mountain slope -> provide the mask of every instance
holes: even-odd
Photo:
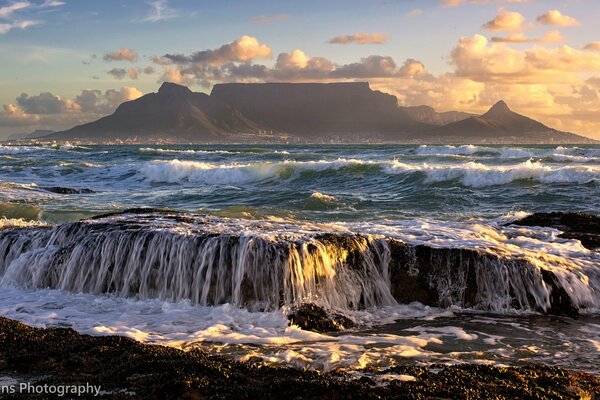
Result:
[[[436,112],[434,108],[424,105],[419,106],[415,106],[401,107],[401,109],[407,113],[410,117],[417,121],[428,124],[440,126],[466,119],[476,115],[458,111]]]
[[[488,112],[480,116],[475,116],[436,128],[430,134],[439,138],[455,138],[457,142],[466,141],[470,143],[483,142],[491,143],[509,141],[517,143],[593,143],[593,140],[571,133],[558,131],[532,119],[512,111],[505,102],[501,100],[491,107]]]
[[[250,119],[260,122],[274,130],[304,137],[324,135],[367,135],[401,139],[405,133],[415,133],[431,126],[414,120],[398,106],[396,97],[377,91],[371,90],[367,82],[352,82],[350,83],[303,83],[219,84],[214,86],[210,96],[229,104],[239,110]]]
[[[240,112],[228,105],[203,93],[194,93],[186,87],[170,83],[164,83],[157,93],[152,93],[145,95],[138,99],[121,104],[113,114],[90,123],[78,126],[66,131],[51,134],[46,138],[53,139],[92,139],[96,140],[123,139],[136,136],[177,138],[191,140],[218,140],[224,135],[240,132],[256,132],[260,129],[257,124],[244,117]]]

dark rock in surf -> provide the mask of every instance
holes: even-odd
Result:
[[[47,187],[49,188],[44,188],[44,190],[54,193],[61,194],[91,194],[96,192],[92,190],[87,188],[79,189],[63,187]]]
[[[342,331],[350,328],[354,328],[356,325],[351,319],[339,313],[329,310],[325,310],[324,308],[314,304],[303,304],[298,307],[293,308],[288,316],[288,320],[293,324],[296,325],[305,330],[320,332],[331,332]]]
[[[103,392],[102,399],[201,399],[208,398],[231,399],[277,398],[294,399],[351,399],[502,398],[547,399],[598,398],[600,394],[600,378],[591,374],[538,365],[515,367],[498,367],[474,364],[417,366],[413,365],[400,365],[381,371],[366,370],[372,378],[353,379],[349,374],[296,369],[286,367],[257,365],[246,362],[235,362],[219,356],[211,356],[203,348],[186,351],[154,344],[143,344],[126,337],[108,336],[98,337],[79,334],[72,329],[56,328],[47,329],[33,328],[12,320],[0,317],[0,372],[3,376],[38,385],[100,385]],[[15,393],[3,397],[47,399],[47,395],[23,394]],[[414,377],[414,382],[388,378],[394,375],[408,375]],[[377,385],[376,381],[380,375],[387,375],[386,385]],[[84,398],[95,398],[89,395]]]
[[[521,256],[495,254],[492,249],[468,249],[409,244],[395,239],[342,232],[308,232],[292,238],[286,225],[280,233],[272,232],[277,226],[262,226],[260,221],[250,222],[240,230],[237,221],[162,210],[134,209],[124,213],[45,228],[9,229],[0,232],[0,275],[19,258],[19,271],[12,270],[18,283],[28,287],[51,288],[95,294],[116,293],[123,297],[156,298],[171,301],[190,300],[193,304],[210,305],[229,303],[252,310],[278,309],[282,305],[297,308],[315,295],[320,304],[340,310],[356,310],[417,301],[429,306],[474,308],[499,312],[522,309],[576,317],[579,309],[595,305],[570,295],[569,280]],[[79,269],[79,265],[93,265],[99,273]],[[306,326],[311,326],[311,315],[309,311]],[[328,330],[336,327],[326,326],[318,329]]]
[[[573,239],[580,240],[583,246],[592,250],[600,248],[600,216],[579,212],[552,212],[548,213],[535,213],[517,221],[512,222],[512,225],[550,227],[563,231],[560,237],[568,239]]]

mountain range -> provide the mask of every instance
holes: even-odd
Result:
[[[95,141],[134,140],[139,142],[156,140],[203,143],[330,141],[335,142],[360,142],[485,143],[590,143],[595,141],[579,135],[558,131],[532,119],[513,112],[504,101],[500,101],[482,116],[455,111],[439,113],[429,106],[400,107],[396,97],[370,88],[367,82],[346,83],[261,83],[251,84],[235,83],[215,85],[210,95],[192,92],[189,88],[172,83],[163,83],[157,93],[149,93],[135,100],[122,103],[113,114],[62,132],[53,132],[42,138],[52,140],[78,140]]]

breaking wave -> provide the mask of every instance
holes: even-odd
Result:
[[[178,149],[151,148],[139,148],[138,150],[143,153],[158,153],[189,154],[238,154],[241,152],[222,150],[208,150]]]
[[[340,159],[332,161],[323,160],[302,162],[296,161],[270,162],[242,164],[218,164],[195,161],[167,160],[169,161],[156,160],[146,164],[142,167],[141,172],[148,180],[155,182],[163,182],[174,183],[186,181],[195,183],[216,184],[240,184],[260,181],[272,178],[287,179],[296,176],[304,171],[338,170],[344,168],[367,165],[372,163],[354,159]]]
[[[465,186],[478,187],[501,185],[523,180],[531,180],[546,183],[576,183],[583,184],[593,182],[600,182],[600,168],[596,167],[576,166],[567,166],[557,167],[545,165],[538,161],[534,162],[530,160],[519,164],[506,166],[490,166],[472,161],[461,165],[451,164],[446,165],[434,164],[408,164],[395,160],[385,169],[390,173],[422,173],[426,175],[428,182],[438,182],[458,180]]]

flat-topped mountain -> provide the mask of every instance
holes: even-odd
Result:
[[[463,138],[470,142],[495,142],[502,140],[518,143],[584,143],[593,141],[581,136],[566,132],[561,132],[532,119],[512,111],[504,101],[500,100],[495,104],[484,114],[480,116],[474,116],[436,128],[432,133],[441,137],[448,137]]]
[[[122,103],[113,114],[90,123],[78,126],[66,131],[51,134],[47,138],[56,139],[92,139],[96,140],[123,139],[137,136],[146,137],[174,137],[194,141],[217,141],[227,135],[243,132],[259,132],[258,125],[244,117],[239,111],[217,99],[206,94],[192,92],[189,88],[171,83],[163,83],[157,93],[149,93],[135,100]]]
[[[215,85],[210,96],[233,106],[249,118],[280,132],[284,132],[306,137],[327,134],[341,135],[358,134],[384,137],[390,139],[401,139],[408,133],[415,133],[428,128],[429,126],[413,119],[402,109],[398,107],[397,97],[378,91],[372,91],[367,82],[354,82],[350,83],[274,83],[242,84],[236,83]]]
[[[372,90],[366,82],[346,83],[273,83],[251,84],[236,83],[215,85],[210,95],[192,92],[188,87],[165,82],[158,91],[121,104],[113,114],[68,130],[49,134],[43,139],[105,141],[134,139],[140,142],[158,139],[168,141],[212,143],[283,141],[299,141],[318,142],[322,140],[346,142],[381,141],[387,142],[458,143],[590,143],[595,141],[578,135],[558,131],[529,118],[511,111],[504,101],[497,102],[487,113],[480,116],[454,111],[439,113],[427,106],[400,107],[395,96]]]

